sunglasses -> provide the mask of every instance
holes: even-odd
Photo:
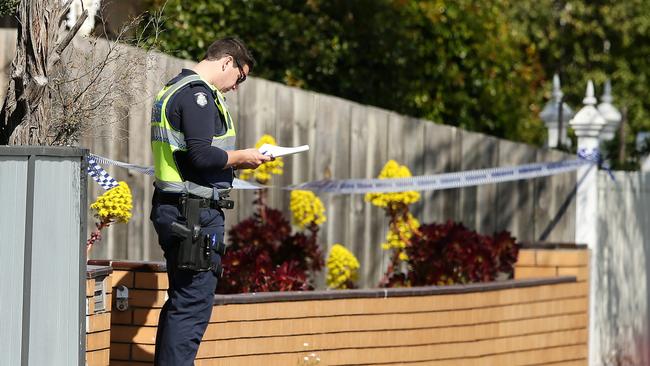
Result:
[[[239,70],[240,74],[237,79],[236,84],[238,85],[242,83],[246,80],[246,74],[245,74],[243,69],[239,62],[235,59],[233,58],[235,63],[237,66]]]

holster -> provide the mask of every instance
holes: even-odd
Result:
[[[217,242],[215,235],[201,235],[200,216],[200,211],[203,205],[204,199],[186,197],[182,197],[179,207],[186,220],[185,223],[173,222],[171,226],[172,231],[181,238],[178,250],[177,259],[177,267],[182,270],[203,271],[213,271],[218,274],[222,272],[221,268],[216,268],[212,261],[212,253],[213,249],[221,255],[225,254],[225,244],[221,242]]]

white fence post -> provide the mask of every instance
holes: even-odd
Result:
[[[590,266],[589,333],[589,365],[600,365],[600,358],[599,341],[595,321],[595,305],[596,301],[595,294],[597,278],[596,264],[598,235],[598,167],[590,163],[578,169],[577,176],[576,214],[576,242],[587,244],[591,252]],[[583,151],[588,154],[598,152],[599,144],[599,135],[606,122],[602,115],[595,107],[597,101],[594,95],[593,81],[589,81],[587,86],[586,95],[583,100],[584,106],[570,122],[578,138],[578,151]]]
[[[571,142],[567,138],[567,127],[566,122],[570,120],[574,115],[572,110],[567,104],[563,102],[563,93],[560,87],[560,80],[559,75],[555,74],[553,77],[553,86],[552,97],[546,104],[539,116],[544,122],[548,130],[547,147],[552,148],[557,148],[559,142],[559,145],[566,145]],[[562,123],[559,122],[561,118]]]
[[[622,120],[622,116],[619,110],[612,104],[613,98],[611,91],[611,82],[608,78],[604,86],[604,90],[600,103],[597,108],[601,115],[605,118],[606,124],[601,132],[599,136],[601,141],[607,141],[614,138]]]

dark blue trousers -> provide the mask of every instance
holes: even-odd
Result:
[[[177,206],[157,203],[154,196],[151,218],[159,238],[160,245],[164,252],[169,282],[168,299],[163,306],[160,316],[157,330],[154,362],[155,366],[192,366],[202,338],[209,322],[213,305],[213,298],[217,283],[217,274],[211,271],[199,272],[176,269],[176,262],[179,240],[171,233],[171,223],[182,216]],[[215,235],[218,241],[223,241],[224,229],[224,215],[222,210],[206,208],[200,211],[200,220],[202,234]],[[221,260],[220,255],[213,251],[212,256],[213,263],[219,264]]]

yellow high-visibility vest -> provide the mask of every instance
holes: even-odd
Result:
[[[182,78],[173,84],[165,86],[158,94],[154,102],[151,120],[151,145],[154,159],[155,181],[156,187],[164,192],[177,193],[188,193],[207,198],[216,198],[218,191],[231,189],[231,182],[223,182],[215,187],[207,187],[183,180],[178,167],[173,156],[174,152],[179,150],[186,151],[187,147],[184,134],[172,126],[166,115],[167,104],[175,93],[192,83],[204,83],[209,86],[215,96],[215,103],[222,116],[226,119],[226,132],[218,136],[213,136],[211,145],[226,150],[235,150],[236,133],[234,125],[223,96],[220,91],[196,74]]]

